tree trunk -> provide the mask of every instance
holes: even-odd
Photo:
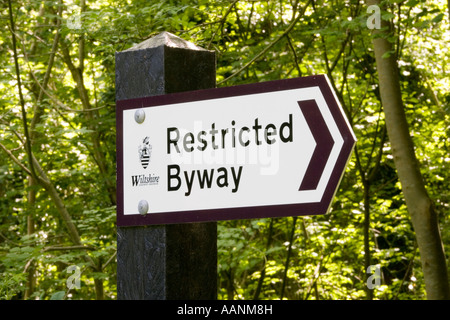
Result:
[[[447,7],[449,19],[449,26],[450,24],[450,0],[447,0]],[[450,25],[449,28],[450,30]]]
[[[409,134],[408,124],[402,101],[397,62],[393,52],[393,47],[386,37],[389,31],[382,31],[384,27],[388,26],[388,22],[382,21],[381,30],[373,30],[378,35],[373,40],[380,89],[381,99],[384,111],[388,135],[391,146],[395,164],[408,210],[411,216],[413,227],[415,231],[424,275],[427,298],[431,300],[442,299],[449,299],[450,295],[445,255],[439,229],[437,216],[432,203],[427,193],[415,154],[413,142]],[[380,5],[379,1],[368,0],[368,5]]]

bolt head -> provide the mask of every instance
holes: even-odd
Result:
[[[141,200],[140,202],[139,200],[138,207],[138,212],[142,215],[146,215],[148,212],[149,206],[147,201],[145,200]]]
[[[138,124],[142,124],[144,122],[145,118],[145,113],[143,109],[138,109],[137,111],[136,109],[134,116],[135,120]]]

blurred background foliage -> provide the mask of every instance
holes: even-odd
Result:
[[[381,107],[371,34],[366,24],[368,16],[366,3],[359,0],[288,0],[266,1],[198,0],[112,1],[18,0],[11,3],[26,121],[22,116],[7,0],[0,1],[0,299],[116,299],[115,150],[115,84],[114,55],[162,31],[168,31],[200,46],[215,51],[217,58],[217,83],[219,87],[320,74],[328,75],[355,132],[358,142],[329,213],[321,216],[225,221],[218,223],[218,299],[424,299],[425,292],[417,245],[394,165]],[[395,45],[405,107],[417,154],[429,193],[436,206],[447,258],[450,254],[449,187],[450,149],[449,138],[450,86],[449,17],[447,3],[441,0],[386,0],[388,11],[382,11],[382,19],[391,20],[396,33],[390,39]],[[25,121],[30,131],[31,151],[35,159],[33,167],[45,173],[45,185],[30,178],[30,164],[26,149]],[[366,284],[368,265],[380,266],[380,286],[369,291]],[[80,287],[67,286],[74,274],[70,266],[77,266],[80,274]]]

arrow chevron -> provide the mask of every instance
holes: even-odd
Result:
[[[316,189],[326,165],[334,144],[334,141],[325,121],[315,100],[307,100],[303,101],[297,101],[314,138],[316,142],[316,146],[298,191],[312,190]]]

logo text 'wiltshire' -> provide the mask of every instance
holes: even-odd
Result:
[[[153,185],[157,185],[159,181],[159,176],[157,176],[150,174],[146,175],[142,174],[140,175],[135,175],[131,176],[132,182],[132,186],[142,186]]]

